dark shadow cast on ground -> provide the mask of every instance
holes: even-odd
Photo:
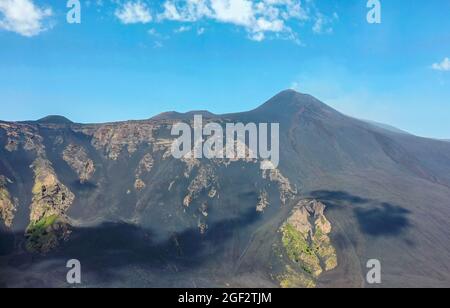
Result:
[[[377,237],[380,236],[395,236],[399,235],[405,230],[411,226],[408,216],[411,212],[403,207],[386,202],[358,196],[342,191],[331,191],[321,190],[311,192],[310,196],[323,202],[331,209],[339,209],[345,206],[351,208],[358,222],[360,229],[364,234]]]

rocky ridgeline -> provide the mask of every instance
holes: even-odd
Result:
[[[34,152],[36,157],[31,167],[34,173],[34,183],[29,226],[26,232],[28,243],[27,247],[33,251],[46,252],[55,247],[61,239],[65,239],[70,233],[66,213],[76,197],[59,179],[51,163],[47,158],[43,139],[39,133],[39,126],[23,124],[1,124],[9,139],[4,148],[12,152],[21,149]],[[258,168],[258,177],[264,181],[259,188],[259,196],[255,201],[255,211],[263,213],[270,204],[269,185],[275,183],[278,191],[281,206],[285,206],[297,196],[297,191],[279,169],[261,170],[258,165],[270,163],[253,158],[248,147],[238,141],[234,144],[239,153],[245,153],[245,157],[240,157],[208,160],[194,158],[192,151],[180,160],[185,164],[184,179],[190,179],[181,206],[188,208],[195,202],[200,213],[198,225],[200,234],[207,232],[209,201],[220,197],[220,176],[222,168],[227,168],[236,163],[255,164]],[[146,183],[146,174],[150,173],[158,162],[158,159],[167,160],[171,159],[171,148],[174,138],[161,138],[169,133],[170,125],[166,123],[142,122],[126,122],[114,124],[94,125],[70,124],[71,131],[86,135],[90,140],[91,145],[107,159],[115,161],[122,155],[132,156],[140,147],[147,148],[136,167],[134,187],[137,192],[144,190],[150,183]],[[89,158],[87,148],[70,142],[62,151],[62,158],[77,175],[81,183],[91,180],[96,170],[93,160]],[[297,257],[315,275],[332,267],[332,258],[327,258],[329,247],[312,254],[301,253]],[[299,220],[307,224],[307,213],[326,220],[318,205],[298,206],[284,229],[293,231],[300,226]],[[327,235],[329,231],[325,225],[321,225],[317,222],[307,232],[302,229],[302,238],[311,245],[325,247],[329,241]],[[1,189],[1,213],[4,221],[11,226],[14,215],[15,204],[8,195],[4,184]],[[177,176],[170,180],[169,192],[175,185],[181,185],[182,179]],[[54,142],[62,146],[66,141],[64,135],[57,135]],[[306,236],[306,232],[314,235]],[[322,259],[325,265],[321,266]]]
[[[75,126],[73,129],[92,137],[91,143],[97,150],[101,150],[110,160],[117,160],[121,153],[126,149],[130,155],[136,152],[138,147],[144,145],[152,147],[152,153],[162,152],[162,159],[171,159],[171,148],[174,138],[160,138],[161,131],[168,133],[174,121],[162,121],[161,123],[151,122],[130,122],[89,126]],[[239,157],[209,160],[208,162],[195,158],[192,151],[188,153],[181,159],[187,166],[183,177],[191,179],[187,192],[183,200],[183,206],[188,207],[203,191],[208,190],[208,195],[213,198],[218,194],[217,179],[217,166],[228,166],[233,163],[239,162],[254,163],[268,163],[254,158],[249,147],[237,139],[234,145],[238,153],[245,153],[245,157]],[[284,205],[294,197],[297,193],[296,189],[292,188],[290,181],[282,174],[280,170],[276,169],[262,171],[261,177],[277,184],[279,189],[281,203]],[[143,190],[148,184],[142,179],[142,175],[151,171],[155,162],[151,152],[143,156],[135,173],[135,181],[134,186],[137,191]],[[176,180],[171,182],[171,187],[176,184]],[[261,210],[261,206],[257,205],[258,210]],[[267,201],[264,207],[268,205]]]
[[[325,205],[317,200],[302,200],[293,209],[290,216],[280,229],[282,245],[287,256],[291,264],[287,265],[284,273],[279,278],[282,287],[297,287],[301,286],[310,287],[314,287],[316,283],[316,279],[325,271],[329,271],[337,267],[337,258],[336,251],[332,244],[329,236],[332,230],[331,224],[324,215]]]
[[[159,126],[149,123],[127,122],[121,123],[86,126],[79,126],[73,127],[73,131],[78,131],[92,137],[91,143],[97,150],[101,150],[110,160],[117,160],[123,150],[126,150],[130,155],[136,152],[138,147],[143,144],[150,144],[155,141],[154,132]]]
[[[20,147],[27,151],[34,151],[36,154],[36,156],[45,156],[45,148],[43,145],[43,138],[39,135],[38,130],[36,126],[24,124],[0,123],[0,128],[6,131],[7,139],[7,144],[5,145],[5,149],[10,152],[16,152]]]
[[[116,161],[125,150],[131,155],[141,146],[148,146],[152,149],[142,157],[135,171],[135,178],[134,187],[137,192],[145,189],[148,184],[144,181],[143,176],[151,171],[156,162],[152,154],[160,152],[163,160],[172,159],[171,148],[174,138],[161,138],[160,136],[168,133],[171,126],[167,123],[159,124],[150,122],[109,124],[98,126],[86,126],[74,128],[76,130],[92,137],[91,144],[98,150],[102,151],[106,157]],[[191,180],[183,200],[183,206],[188,207],[204,193],[211,199],[219,196],[218,169],[222,166],[227,167],[234,163],[241,162],[259,164],[266,163],[252,157],[250,149],[240,141],[236,141],[234,145],[237,152],[246,153],[245,157],[241,157],[207,160],[194,158],[193,151],[186,154],[181,160],[186,166],[184,177]],[[280,200],[283,206],[298,193],[292,186],[289,180],[277,169],[271,170],[261,171],[261,178],[276,183],[279,188]],[[269,204],[267,195],[262,204],[260,200],[255,200],[257,211],[263,211]],[[174,178],[170,184],[169,191],[176,185],[178,178]],[[206,228],[203,223],[199,228],[203,233]]]

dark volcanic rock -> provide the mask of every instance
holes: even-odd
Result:
[[[172,112],[143,121],[82,125],[57,116],[34,122],[18,123],[0,122],[0,195],[1,239],[0,277],[6,286],[24,286],[33,281],[41,281],[40,285],[61,286],[60,277],[65,268],[61,260],[79,258],[83,261],[85,286],[256,287],[291,286],[365,286],[366,261],[376,258],[382,262],[383,286],[450,286],[450,142],[421,138],[348,117],[334,110],[311,96],[284,90],[257,109],[245,113],[221,115],[200,112],[207,121],[280,123],[280,164],[276,170],[264,171],[260,169],[261,161],[257,159],[206,160],[187,155],[181,160],[172,158],[170,128],[178,121],[192,122],[194,112],[182,114]],[[283,246],[283,233],[304,240],[303,250],[286,252]],[[12,261],[24,255],[22,241],[36,253],[25,269],[14,265]],[[295,233],[286,233],[287,224],[293,226]]]

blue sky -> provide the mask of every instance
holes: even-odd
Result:
[[[36,119],[49,114],[60,114],[78,122],[100,122],[148,118],[163,111],[205,109],[218,113],[245,111],[256,107],[281,90],[291,88],[313,95],[339,110],[352,116],[390,124],[419,135],[437,138],[450,138],[450,0],[415,1],[403,0],[381,0],[382,24],[368,24],[366,0],[257,0],[152,0],[99,0],[81,1],[81,24],[67,24],[66,19],[66,0],[43,1],[37,0],[0,0],[0,120]]]

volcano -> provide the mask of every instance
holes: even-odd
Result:
[[[382,287],[449,287],[450,281],[450,142],[418,137],[387,126],[348,117],[309,95],[287,90],[278,94],[256,109],[241,113],[218,115],[203,111],[199,112],[205,120],[220,123],[279,123],[280,160],[277,169],[262,170],[258,159],[251,158],[212,160],[189,157],[177,160],[171,156],[171,127],[178,122],[191,123],[196,112],[185,113],[169,112],[146,120],[99,124],[78,124],[60,116],[52,116],[33,122],[0,122],[0,287],[66,287],[66,261],[78,259],[82,267],[82,287],[372,287],[366,280],[367,262],[372,259],[380,260],[382,269]]]

